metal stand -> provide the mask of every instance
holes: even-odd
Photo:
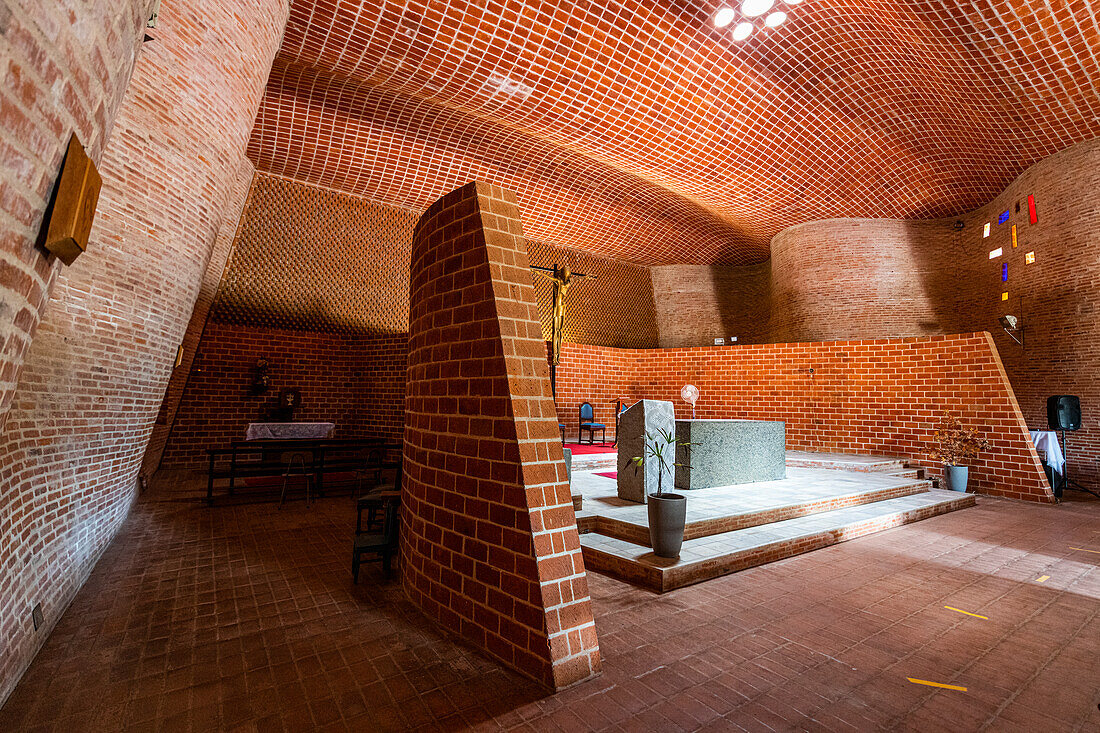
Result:
[[[1062,430],[1062,447],[1063,457],[1065,461],[1065,472],[1062,477],[1062,490],[1069,489],[1087,493],[1100,498],[1100,494],[1093,490],[1082,486],[1069,478],[1069,467],[1068,444],[1066,439],[1065,430]]]

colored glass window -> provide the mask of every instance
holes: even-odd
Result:
[[[998,219],[998,225],[1003,224],[1008,221],[1011,212],[1007,209],[1001,213]]]
[[[987,222],[984,226],[983,237],[984,238],[989,236],[990,232],[991,224]]]
[[[1003,252],[1002,248],[998,248],[989,252],[989,259],[994,259],[1001,256]]]
[[[1013,248],[1016,248],[1018,246],[1017,233],[1017,225],[1013,224],[1011,229],[1012,243]]]
[[[1006,291],[1001,293],[1001,300],[1006,302],[1009,298],[1009,293]]]
[[[1002,281],[1007,283],[1008,277],[1008,264],[1003,262],[1002,267]]]
[[[1037,214],[1035,202],[1034,195],[1028,195],[1028,200],[1029,220],[1031,224],[1037,224]]]
[[[1035,255],[1034,251],[1026,253],[1025,258],[1025,263],[1030,264],[1034,263],[1035,259]]]

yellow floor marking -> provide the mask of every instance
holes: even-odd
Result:
[[[912,678],[906,678],[912,683],[934,687],[959,691],[968,691],[967,687],[934,682]]]
[[[1083,548],[1075,547],[1071,546],[1069,549],[1097,554],[1100,554],[1100,550],[1095,550]]]
[[[949,606],[944,606],[944,608],[950,610],[954,611],[970,616],[982,619],[988,620],[988,617],[983,615],[973,613],[965,611],[964,610]]]
[[[1042,583],[1049,579],[1051,577],[1048,575],[1043,575],[1036,579],[1036,582],[1041,583]]]

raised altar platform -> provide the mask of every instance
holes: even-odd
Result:
[[[701,489],[688,494],[685,540],[680,558],[673,560],[656,557],[649,547],[647,506],[618,498],[615,479],[597,472],[573,472],[572,493],[584,495],[583,510],[576,514],[586,568],[660,592],[673,589],[974,505],[975,495],[933,489],[920,470],[909,467],[904,459],[884,456],[790,453],[786,478],[769,482]]]
[[[677,440],[692,444],[678,446],[675,473],[675,487],[681,490],[693,490],[784,479],[786,474],[785,422],[776,421],[699,419],[695,420],[676,420]]]

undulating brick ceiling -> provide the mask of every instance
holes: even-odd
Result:
[[[770,237],[787,225],[830,217],[926,218],[953,215],[987,202],[1027,166],[1057,150],[1100,134],[1100,28],[1090,0],[855,1],[817,0],[776,4],[790,16],[779,28],[759,27],[741,43],[711,22],[721,3],[667,2],[389,2],[382,0],[293,0],[290,19],[248,149],[259,169],[347,191],[381,203],[418,210],[473,177],[516,191],[529,237],[643,264],[741,264],[766,259]]]

